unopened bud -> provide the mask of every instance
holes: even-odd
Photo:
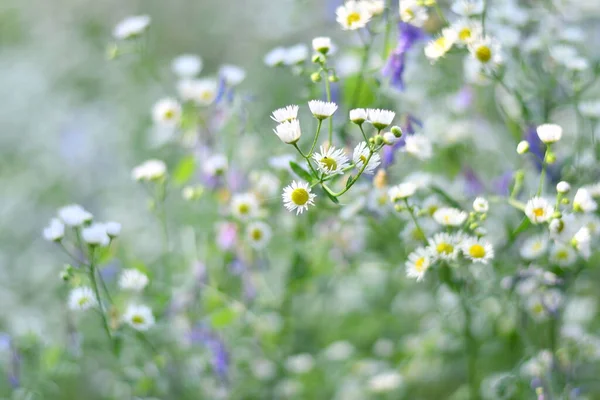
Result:
[[[384,139],[383,139],[382,135],[378,134],[374,137],[374,141],[375,145],[379,146],[383,144],[384,143]]]
[[[313,72],[310,77],[312,82],[314,82],[316,83],[321,81],[321,76],[319,72]]]
[[[391,132],[396,138],[400,138],[401,137],[403,133],[401,128],[398,126],[394,126],[391,128]]]
[[[398,138],[391,132],[385,132],[383,135],[383,142],[387,145],[394,145],[398,140]]]
[[[569,183],[565,181],[562,181],[557,184],[556,189],[558,193],[565,194],[569,192],[571,188]]]
[[[321,64],[323,63],[325,59],[323,55],[319,53],[315,53],[312,58],[312,62],[316,64]]]
[[[528,142],[524,140],[520,142],[519,143],[517,146],[517,153],[520,154],[524,154],[528,152],[530,148],[530,146]]]
[[[339,81],[339,79],[336,74],[331,74],[333,75],[330,75],[328,79],[330,80],[328,81],[334,83]]]
[[[552,164],[556,162],[556,155],[554,153],[550,152],[546,155],[546,160],[547,164]]]

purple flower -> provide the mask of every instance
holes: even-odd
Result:
[[[474,170],[469,167],[467,167],[463,172],[466,187],[465,188],[467,194],[471,197],[478,195],[485,191],[485,187],[481,181],[477,176]]]
[[[222,379],[227,379],[229,368],[229,354],[223,341],[211,330],[202,324],[199,324],[191,330],[189,338],[192,343],[197,343],[204,344],[211,354],[211,364],[214,372]]]
[[[493,180],[492,183],[493,191],[499,195],[504,196],[508,196],[510,193],[510,184],[513,178],[514,173],[510,169],[498,177]]]
[[[536,130],[536,126],[529,126],[525,133],[525,139],[530,145],[529,152],[535,156],[533,160],[536,167],[537,171],[542,171],[542,161],[544,158],[546,149],[544,143],[540,140]],[[557,162],[555,165],[547,166],[547,178],[552,182],[557,183],[560,178],[559,170],[560,171],[560,166]]]
[[[403,75],[405,67],[406,57],[407,53],[417,41],[425,37],[424,32],[419,28],[403,22],[399,22],[399,34],[397,46],[390,55],[387,62],[382,71],[382,74],[390,79],[390,85],[400,90],[404,89]]]

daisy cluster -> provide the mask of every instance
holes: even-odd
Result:
[[[588,383],[600,359],[595,282],[600,232],[600,137],[600,96],[596,87],[600,62],[586,43],[590,10],[599,10],[596,4],[566,0],[542,2],[455,0],[444,3],[433,0],[347,0],[328,10],[331,36],[317,36],[308,44],[280,45],[268,51],[255,69],[211,62],[191,52],[177,56],[164,66],[166,84],[158,73],[163,97],[143,108],[152,125],[135,157],[146,161],[126,167],[148,205],[149,214],[140,225],[139,244],[124,243],[119,222],[99,222],[79,204],[62,207],[43,231],[43,237],[62,251],[69,262],[60,275],[68,287],[67,306],[73,313],[96,310],[117,363],[144,364],[144,368],[117,367],[110,374],[136,387],[116,398],[306,398],[357,399],[396,398],[507,399],[511,398],[572,399],[594,398],[599,392]],[[126,19],[114,27],[110,58],[147,52],[152,19],[144,15]],[[243,87],[262,82],[249,75],[261,72],[293,88],[275,93],[271,85],[257,96],[246,93]],[[130,335],[137,345],[122,346],[123,337]]]

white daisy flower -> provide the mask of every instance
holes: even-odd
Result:
[[[406,263],[406,269],[407,277],[412,278],[416,278],[417,281],[421,281],[424,277],[425,274],[432,263],[432,257],[429,251],[424,248],[420,247],[408,255],[408,260]]]
[[[81,286],[83,287],[78,287],[71,290],[69,295],[68,304],[69,309],[76,311],[83,311],[92,308],[98,304],[96,297],[92,289],[86,286]]]
[[[458,35],[454,30],[449,28],[444,28],[440,36],[433,40],[427,43],[424,49],[424,53],[427,58],[432,62],[433,62],[441,58],[452,48],[454,44],[457,40]]]
[[[556,244],[552,249],[550,253],[550,261],[561,267],[568,267],[574,264],[577,259],[577,254],[573,248],[569,246],[560,244]]]
[[[487,36],[485,37],[480,37],[473,41],[468,47],[473,58],[479,63],[481,67],[488,71],[496,69],[502,62],[502,58],[500,45]]]
[[[480,213],[484,213],[488,212],[489,208],[489,204],[487,200],[485,198],[481,197],[477,197],[474,201],[473,203],[473,207],[474,211]]]
[[[279,123],[288,122],[297,119],[298,112],[299,108],[297,105],[290,105],[273,111],[271,118],[275,121]]]
[[[45,240],[50,241],[60,241],[64,237],[65,231],[65,227],[62,221],[57,218],[52,218],[48,226],[43,230],[43,236]]]
[[[407,135],[405,138],[405,142],[404,151],[420,160],[427,160],[431,158],[433,153],[432,143],[427,137],[421,134],[416,134],[412,135]]]
[[[480,262],[485,264],[494,257],[494,253],[493,246],[487,240],[480,238],[471,237],[465,239],[462,244],[461,248],[464,256],[474,262]]]
[[[242,193],[233,195],[231,202],[231,214],[235,217],[241,220],[246,220],[254,218],[258,215],[259,209],[259,203],[257,197],[252,193]]]
[[[397,389],[402,385],[403,381],[403,377],[396,371],[388,371],[390,372],[385,372],[375,375],[369,379],[368,384],[369,390],[374,393],[384,393],[391,392]]]
[[[360,170],[368,159],[370,151],[367,143],[363,141],[358,144],[355,148],[353,154],[353,161],[357,169]],[[371,157],[366,166],[363,173],[366,174],[373,174],[376,168],[380,165],[381,161],[379,154],[375,153]]]
[[[315,364],[314,357],[310,354],[306,353],[303,353],[290,356],[286,359],[285,364],[286,369],[291,372],[297,374],[301,374],[306,373],[313,369]]]
[[[596,211],[597,207],[597,204],[588,190],[584,188],[579,188],[576,193],[573,200],[573,210],[578,212],[589,213]]]
[[[164,178],[166,174],[166,166],[164,162],[160,160],[152,159],[153,160],[148,160],[136,167],[132,171],[132,178],[137,181],[155,181]]]
[[[554,208],[551,203],[547,200],[543,198],[539,197],[534,197],[528,201],[525,208],[525,213],[532,223],[536,224],[543,223],[549,220],[554,212]]]
[[[114,27],[113,31],[113,35],[116,39],[121,40],[130,39],[136,37],[140,35],[147,29],[150,24],[151,20],[150,16],[146,15],[140,15],[138,16],[132,16],[125,19],[120,22]]]
[[[365,27],[372,17],[369,8],[361,1],[351,0],[336,9],[336,20],[341,25],[343,30],[354,30]]]
[[[363,0],[362,2],[366,5],[369,11],[372,16],[377,16],[382,14],[385,10],[385,1],[383,0]]]
[[[335,103],[331,102],[326,102],[319,100],[312,100],[308,102],[310,110],[316,119],[322,120],[330,117],[334,114],[338,107]]]
[[[395,116],[395,112],[387,110],[377,109],[368,109],[368,120],[373,126],[379,130],[382,130],[391,124]]]
[[[209,176],[216,176],[223,175],[228,168],[228,160],[226,156],[222,154],[211,154],[204,162],[202,168],[204,173]]]
[[[314,205],[314,200],[316,195],[312,193],[308,183],[304,182],[292,181],[292,183],[284,189],[282,196],[285,208],[289,211],[294,211],[295,209],[297,215],[308,209],[309,205]]]
[[[546,144],[551,144],[559,141],[562,137],[563,130],[562,127],[556,124],[542,124],[537,127],[536,130],[538,136],[540,140]]]
[[[202,69],[203,65],[202,59],[198,56],[193,54],[182,54],[174,59],[171,63],[171,69],[175,75],[177,75],[179,78],[186,79],[192,78],[198,75]]]
[[[169,98],[164,98],[155,103],[152,110],[153,121],[159,125],[171,127],[176,126],[180,122],[182,111],[181,105],[175,99]]]
[[[235,65],[225,64],[220,67],[219,71],[219,75],[225,82],[229,86],[235,86],[241,83],[245,79],[246,75],[246,71],[242,68]]]
[[[246,236],[249,243],[252,247],[258,250],[265,248],[269,242],[272,236],[272,232],[271,227],[267,224],[261,221],[257,221],[249,224],[246,229]]]
[[[312,46],[314,50],[315,51],[319,53],[326,54],[332,49],[332,42],[330,37],[317,37],[312,40]]]
[[[388,196],[391,202],[394,203],[400,200],[402,200],[412,196],[417,191],[417,187],[414,183],[410,182],[406,182],[392,187],[388,190]]]
[[[271,67],[280,66],[285,63],[287,50],[283,47],[276,47],[267,53],[264,57],[263,61],[267,66]]]
[[[284,63],[289,66],[291,66],[303,63],[307,58],[309,54],[309,48],[304,44],[297,44],[286,49]]]
[[[92,214],[87,211],[81,206],[76,204],[65,206],[58,210],[58,216],[63,223],[68,226],[80,226],[87,222],[91,221],[93,217]]]
[[[468,17],[481,14],[484,9],[484,0],[455,0],[451,7],[452,11],[457,14],[464,17]]]
[[[461,19],[452,24],[451,28],[456,34],[456,43],[462,45],[468,45],[472,43],[476,38],[481,37],[482,31],[482,26],[480,22],[475,20],[469,19]]]
[[[349,111],[349,117],[352,122],[358,125],[360,125],[364,123],[367,119],[367,110],[362,108],[356,108],[358,109],[353,109]]]
[[[550,222],[549,226],[550,236],[553,240],[564,243],[570,242],[574,234],[575,234],[579,227],[578,221],[576,219],[574,214],[563,213],[560,219],[554,219]]]
[[[400,2],[400,7],[399,9],[400,19],[404,22],[421,28],[428,19],[427,8],[420,4],[418,0],[404,0]]]
[[[545,254],[548,248],[548,238],[544,235],[537,235],[528,238],[524,241],[520,249],[520,254],[523,259],[529,260],[533,260],[538,258]]]
[[[138,292],[142,291],[146,287],[149,282],[147,275],[136,269],[131,268],[123,270],[119,277],[118,284],[121,290],[128,290]]]
[[[458,256],[461,237],[457,235],[451,235],[447,233],[437,233],[428,242],[428,251],[433,255],[434,259],[451,260],[455,260]]]
[[[318,169],[322,172],[327,175],[343,174],[343,170],[349,166],[349,161],[343,149],[337,149],[332,146],[328,147],[320,146],[320,153],[316,153],[311,157],[316,161]]]
[[[122,227],[120,223],[112,221],[103,224],[106,231],[109,237],[114,238],[120,235]]]
[[[123,316],[123,321],[136,330],[141,331],[145,331],[152,327],[155,323],[155,321],[151,308],[145,305],[141,305],[129,304]]]
[[[590,242],[591,238],[589,227],[585,226],[580,228],[574,236],[572,240],[572,243],[576,249],[577,249],[584,259],[588,259],[591,254]]]
[[[294,120],[284,122],[279,124],[274,131],[277,136],[285,143],[289,144],[293,144],[297,142],[300,138],[302,134],[300,124],[298,120],[294,119]]]
[[[564,194],[568,193],[571,189],[571,187],[569,183],[565,181],[560,181],[556,186],[557,193]]]
[[[177,89],[179,96],[185,101],[193,101],[199,105],[206,106],[212,104],[216,98],[218,91],[218,87],[219,85],[216,79],[210,78],[204,78],[200,79],[185,79],[178,82]]]
[[[445,226],[457,226],[461,225],[467,220],[468,214],[464,211],[455,208],[447,207],[443,207],[436,210],[433,215],[433,219],[439,224]]]
[[[81,234],[83,240],[90,245],[95,246],[107,246],[110,242],[110,238],[106,231],[105,225],[100,223],[95,223],[87,227],[83,228]]]

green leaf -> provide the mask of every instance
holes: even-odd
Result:
[[[529,219],[530,218],[524,217],[520,224],[511,234],[511,236],[513,239],[528,228],[531,224],[531,223]]]
[[[237,318],[239,314],[238,310],[232,307],[228,307],[217,311],[213,313],[209,316],[213,328],[218,329],[223,328],[229,325],[234,322]]]
[[[351,175],[346,182],[346,188],[348,188],[353,182],[355,178],[355,177]]]
[[[433,185],[429,187],[433,192],[441,196],[447,203],[453,207],[460,209],[462,209],[462,207],[458,201],[453,198],[446,192],[438,186]]]
[[[196,169],[196,162],[194,156],[187,156],[182,159],[177,165],[173,173],[173,181],[178,185],[182,185],[186,183],[190,180],[194,173]]]
[[[290,166],[294,173],[307,182],[311,182],[313,180],[313,176],[299,165],[296,163],[292,161],[290,161]]]
[[[323,191],[326,195],[333,203],[338,204],[339,204],[339,202],[338,198],[331,195],[328,191],[324,189]]]

